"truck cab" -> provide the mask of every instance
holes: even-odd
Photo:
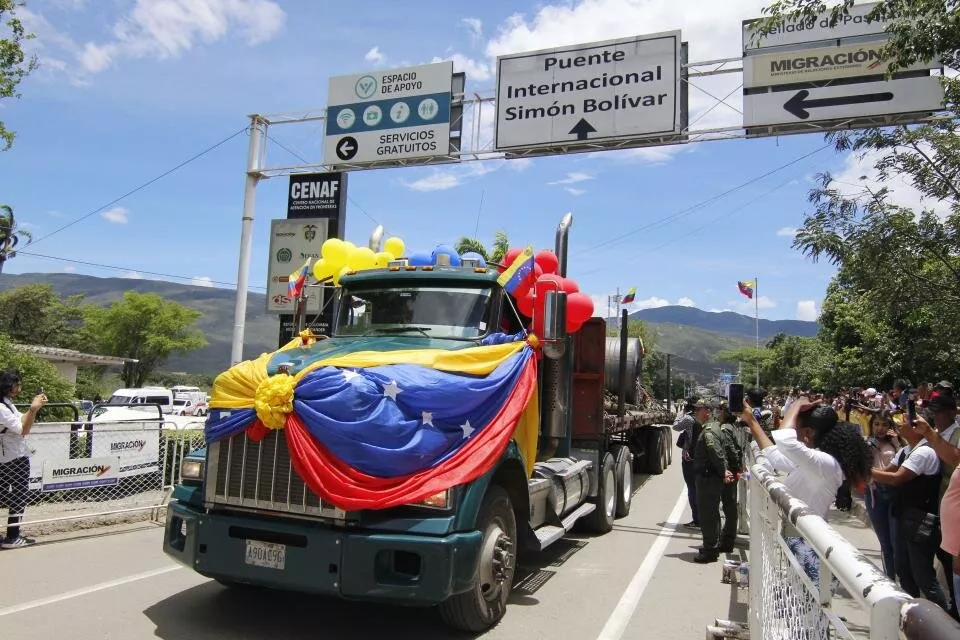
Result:
[[[606,323],[598,318],[587,322],[576,338],[562,333],[562,300],[554,300],[554,311],[561,309],[538,367],[539,428],[532,449],[514,437],[489,469],[476,479],[449,487],[416,501],[387,508],[346,511],[316,495],[295,470],[283,431],[273,430],[257,443],[242,434],[212,442],[185,458],[167,515],[164,550],[176,560],[226,585],[249,584],[363,600],[438,607],[444,620],[455,628],[478,632],[495,625],[505,613],[519,552],[546,548],[579,523],[600,534],[611,530],[614,518],[627,514],[632,494],[633,455],[629,437],[612,436],[603,402]],[[281,350],[271,356],[268,371],[291,373],[342,354],[432,349],[454,351],[524,338],[527,323],[498,282],[498,269],[481,264],[412,266],[400,259],[386,267],[342,276],[338,290],[333,335],[305,346]],[[558,252],[566,253],[566,222],[558,231]],[[210,419],[223,416],[214,393]]]

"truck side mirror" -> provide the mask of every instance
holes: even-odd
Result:
[[[543,352],[548,358],[555,359],[561,358],[565,352],[567,335],[566,324],[567,293],[563,291],[556,291],[550,290],[545,292],[544,299],[544,311],[542,345]]]

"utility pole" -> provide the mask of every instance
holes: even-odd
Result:
[[[666,377],[667,399],[667,405],[668,411],[672,411],[672,396],[671,373],[671,354],[668,353],[666,363]]]

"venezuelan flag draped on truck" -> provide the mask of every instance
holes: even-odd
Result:
[[[324,342],[299,348],[299,338],[279,352],[240,364],[217,377],[211,398],[211,411],[205,431],[208,444],[243,432],[258,442],[272,429],[283,429],[294,469],[315,493],[343,510],[380,509],[412,502],[481,476],[499,459],[512,437],[516,439],[530,473],[534,462],[539,422],[536,398],[536,360],[533,350],[521,336],[515,342],[450,351],[437,349],[324,353]],[[317,359],[293,374],[278,372],[278,363],[288,363],[292,353],[295,358],[311,356]]]

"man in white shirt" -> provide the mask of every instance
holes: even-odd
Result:
[[[21,414],[16,408],[13,401],[22,391],[22,383],[19,373],[12,371],[0,372],[0,503],[8,507],[8,524],[5,537],[0,542],[0,548],[8,550],[32,545],[35,541],[20,534],[20,524],[26,505],[29,486],[29,451],[24,438],[30,433],[38,412],[47,403],[47,398],[42,392],[34,397],[29,408],[25,414]]]

